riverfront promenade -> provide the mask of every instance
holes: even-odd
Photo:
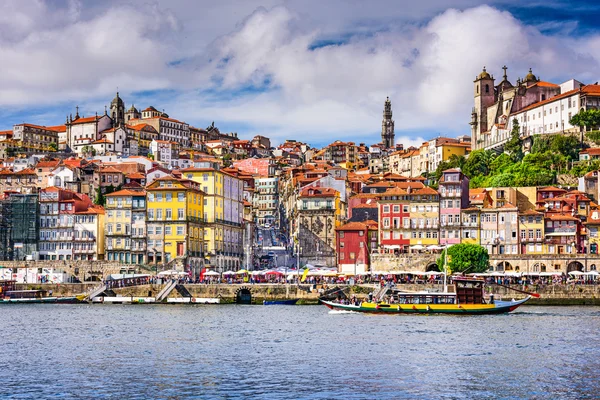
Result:
[[[252,304],[262,304],[262,300],[279,300],[291,298],[300,298],[299,304],[317,304],[319,296],[325,290],[337,287],[344,290],[349,295],[355,294],[358,298],[366,298],[369,293],[377,290],[379,284],[364,284],[352,286],[342,284],[314,285],[255,284],[187,284],[183,285],[192,296],[207,298],[220,298],[222,303],[235,303],[237,293],[241,290],[247,290],[252,294]],[[510,285],[516,289],[540,293],[541,298],[532,298],[527,304],[532,305],[600,305],[600,285],[596,284],[569,284],[533,285]],[[89,292],[99,283],[87,284],[20,284],[16,286],[20,289],[33,289],[52,290],[54,295],[69,296]],[[153,284],[116,288],[112,289],[118,296],[156,296],[164,286],[163,284]],[[441,284],[425,284],[398,284],[397,288],[407,291],[420,291],[424,290],[441,291]],[[490,285],[496,297],[503,297],[507,299],[524,297],[525,295],[500,286]],[[174,291],[168,297],[180,297],[181,295]]]

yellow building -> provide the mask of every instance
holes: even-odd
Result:
[[[521,254],[547,254],[547,249],[544,243],[545,232],[544,231],[544,214],[533,210],[528,210],[519,213],[519,235],[521,251]]]
[[[185,169],[181,171],[184,178],[197,182],[204,194],[204,201],[203,218],[205,223],[204,228],[204,254],[210,264],[220,271],[241,269],[244,255],[243,242],[243,229],[242,225],[244,208],[243,200],[243,180],[221,170],[217,163],[210,161],[195,162],[195,167]]]
[[[146,192],[143,190],[124,189],[119,191],[106,195],[106,228],[105,232],[106,238],[106,246],[105,251],[107,260],[130,264],[144,264],[146,260],[147,247],[146,246]]]
[[[203,254],[204,232],[204,195],[199,184],[190,180],[167,176],[157,179],[146,187],[147,199],[146,221],[148,262],[166,268],[187,271],[191,270],[194,276],[198,275],[204,264]]]
[[[438,234],[439,230],[439,193],[435,190],[428,187],[414,190],[409,192],[410,206],[410,246],[427,246],[439,244]]]

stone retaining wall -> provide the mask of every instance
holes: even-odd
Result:
[[[320,285],[313,286],[303,285],[299,288],[293,285],[274,285],[270,284],[222,285],[191,284],[183,286],[195,297],[221,298],[221,303],[231,303],[235,301],[236,293],[239,289],[245,288],[250,289],[254,304],[261,304],[263,300],[298,298],[305,304],[316,304],[318,301]],[[533,285],[523,287],[515,285],[517,289],[540,293],[541,299],[532,298],[527,304],[534,305],[585,305],[589,304],[600,305],[600,285],[552,285],[541,287]],[[67,296],[81,294],[90,291],[99,284],[23,284],[16,286],[20,289],[35,289],[52,290],[55,295]],[[129,287],[112,289],[117,295],[140,297],[155,297],[165,285],[142,285]],[[494,285],[492,287],[497,299],[523,298],[525,294],[519,293],[506,288]],[[340,288],[348,288],[347,292],[356,294],[360,298],[366,298],[369,292],[374,292],[379,288],[374,285],[362,285],[353,287],[340,286]],[[398,288],[407,291],[442,291],[441,285],[433,284],[409,285],[397,285]],[[181,295],[174,289],[168,297],[181,297]]]

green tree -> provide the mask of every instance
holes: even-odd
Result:
[[[448,273],[460,272],[479,273],[486,272],[489,268],[489,255],[486,248],[475,244],[456,244],[444,250],[436,262],[442,272],[444,268],[445,252],[447,252],[448,266]]]
[[[105,206],[105,204],[106,200],[104,195],[102,192],[100,187],[99,186],[96,190],[96,196],[94,200],[94,203],[97,205]]]
[[[598,128],[600,125],[600,110],[591,109],[589,110],[583,110],[574,115],[569,121],[571,125],[589,129]]]
[[[518,162],[522,160],[524,155],[523,152],[523,142],[520,137],[520,127],[517,119],[515,117],[513,120],[513,127],[511,131],[511,136],[505,145],[504,149],[511,157],[514,162]]]
[[[472,152],[470,154],[464,165],[462,172],[470,178],[480,175],[488,175],[490,171],[491,165],[496,155],[493,151],[480,149]]]
[[[48,145],[48,146],[50,149],[50,150],[55,152],[58,151],[58,147],[57,143],[53,142]]]

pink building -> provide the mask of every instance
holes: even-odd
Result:
[[[444,171],[439,183],[440,203],[440,234],[439,239],[441,245],[451,245],[461,243],[461,209],[468,207],[469,197],[469,179],[458,168]]]

